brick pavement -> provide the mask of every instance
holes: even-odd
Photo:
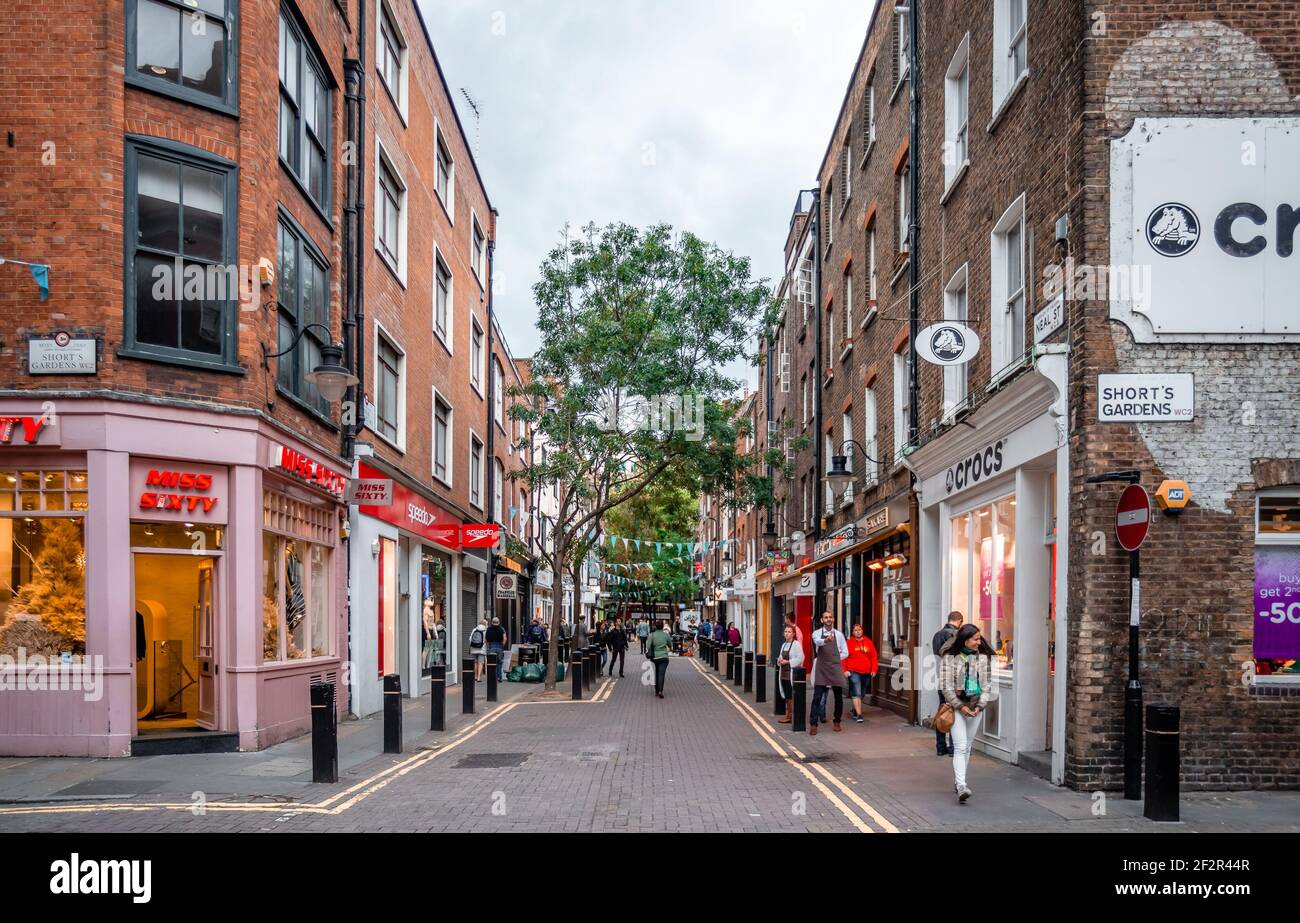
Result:
[[[843,734],[797,735],[774,723],[770,705],[758,706],[688,658],[672,660],[664,701],[654,699],[648,662],[630,651],[627,676],[577,704],[564,695],[542,702],[538,686],[507,685],[493,710],[453,720],[446,735],[418,730],[428,714],[420,702],[410,703],[405,756],[378,756],[378,722],[357,722],[349,766],[337,786],[310,785],[301,773],[286,777],[308,745],[304,739],[240,757],[262,770],[242,777],[243,789],[206,788],[208,809],[199,815],[186,810],[200,779],[220,783],[226,776],[203,765],[208,756],[101,761],[39,760],[0,772],[0,831],[514,831],[953,831],[1300,830],[1300,794],[1244,793],[1185,796],[1183,825],[1153,825],[1141,818],[1141,804],[1108,798],[1103,816],[1093,816],[1093,798],[1051,786],[1021,770],[976,754],[969,774],[977,797],[963,808],[952,798],[950,763],[932,755],[932,735],[875,709],[864,727],[848,723]],[[87,772],[73,763],[107,763],[117,781],[167,779],[156,788],[116,800],[51,802],[47,792],[19,804],[17,773],[55,775],[60,783]],[[167,801],[173,809],[146,807]]]

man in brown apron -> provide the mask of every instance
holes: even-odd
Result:
[[[822,627],[812,634],[813,657],[813,677],[814,693],[809,725],[809,735],[816,735],[819,724],[826,721],[826,701],[828,690],[833,690],[834,703],[833,731],[840,732],[846,679],[843,662],[848,656],[847,642],[843,634],[833,627],[833,615],[828,611],[822,614]]]

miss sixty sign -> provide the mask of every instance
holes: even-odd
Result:
[[[155,509],[193,512],[200,509],[206,513],[211,512],[219,498],[195,493],[173,493],[147,490],[141,493],[139,504],[141,509]],[[184,490],[207,491],[212,487],[212,476],[208,474],[154,470],[150,469],[146,479],[146,487],[159,487]]]

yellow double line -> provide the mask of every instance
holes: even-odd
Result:
[[[848,807],[843,800],[821,780],[828,782],[841,793],[884,832],[891,833],[899,832],[895,826],[841,780],[819,763],[804,763],[804,754],[792,745],[783,744],[769,732],[770,727],[758,712],[730,688],[716,679],[692,657],[691,663],[701,675],[723,694],[724,698],[737,709],[763,740],[788,764],[796,769],[862,833],[876,832],[869,823]]]

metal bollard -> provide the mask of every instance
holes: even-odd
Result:
[[[384,753],[400,754],[402,750],[402,723],[401,682],[399,674],[388,674],[383,677],[384,711]]]
[[[806,698],[806,672],[803,667],[793,669],[792,676],[792,692],[793,712],[791,728],[792,732],[802,732],[806,730],[807,707]]]
[[[786,710],[786,700],[784,696],[784,690],[781,679],[781,669],[779,665],[773,662],[774,674],[774,694],[773,698],[774,708],[774,714],[779,717],[783,717]]]
[[[756,653],[754,661],[755,699],[756,704],[761,704],[766,702],[766,655],[762,653]]]
[[[462,689],[462,714],[473,714],[475,709],[475,658],[467,657],[462,659],[462,675],[461,679]]]
[[[333,684],[317,683],[310,686],[312,729],[312,783],[336,783],[338,778],[337,712],[335,706],[335,688]]]
[[[500,661],[497,653],[488,653],[486,660],[486,696],[485,701],[489,703],[493,703],[497,701],[497,668]]]
[[[755,660],[755,656],[753,652],[745,652],[743,662],[743,692],[747,694],[751,692],[753,687],[753,679]]]
[[[727,660],[726,645],[722,643],[715,643],[715,657],[714,670],[721,674],[725,672],[727,664]]]
[[[743,680],[743,668],[745,656],[740,645],[733,646],[732,659],[732,680],[734,686],[741,687]]]
[[[570,673],[572,692],[572,699],[576,701],[582,699],[583,685],[583,663],[580,655],[574,653],[570,665]]]
[[[447,669],[445,664],[434,664],[431,669],[430,731],[445,731],[446,689],[446,673]]]
[[[1149,705],[1146,709],[1145,749],[1145,789],[1144,818],[1159,822],[1179,822],[1180,764],[1180,710],[1178,706],[1160,705]]]
[[[595,671],[596,655],[594,645],[589,645],[584,648],[584,669],[583,673],[584,677],[584,686],[589,690],[592,685]]]

